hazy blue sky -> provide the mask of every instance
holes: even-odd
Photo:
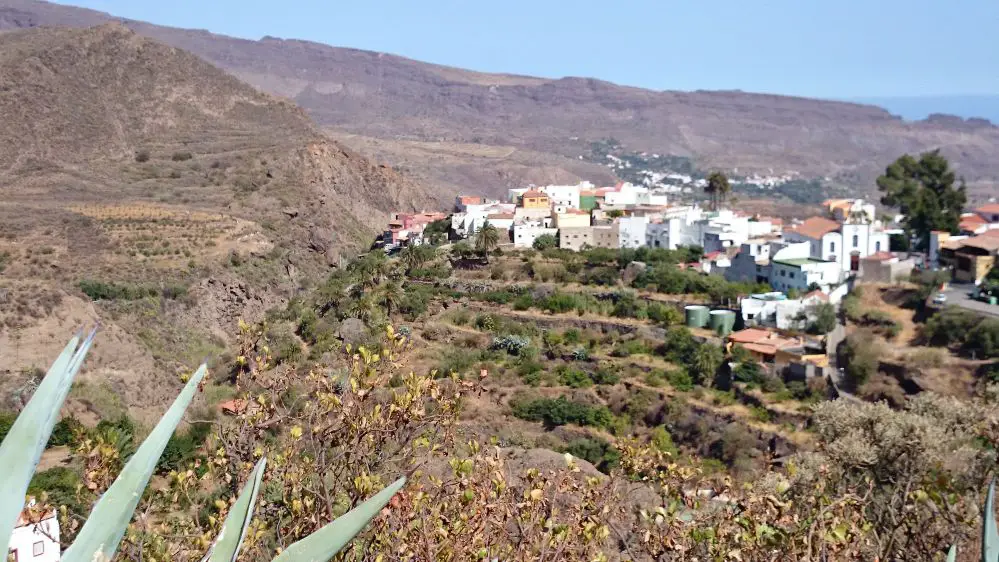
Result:
[[[312,40],[329,44],[393,53],[421,60],[479,70],[546,76],[591,76],[619,83],[658,89],[731,89],[838,98],[957,94],[999,94],[999,0],[514,0],[492,1],[470,0],[74,0],[67,2],[157,24],[206,29],[219,33],[255,39],[265,35]]]

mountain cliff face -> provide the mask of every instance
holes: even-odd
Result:
[[[612,136],[634,149],[694,157],[701,167],[738,168],[742,172],[796,171],[808,176],[829,176],[860,187],[870,187],[872,177],[899,154],[941,147],[970,182],[988,185],[999,176],[999,128],[980,120],[933,119],[922,122],[906,122],[879,108],[859,104],[737,92],[657,92],[581,78],[545,79],[519,76],[486,74],[418,62],[392,55],[268,37],[253,42],[200,31],[169,28],[125,20],[124,24],[141,34],[190,51],[264,91],[288,97],[306,109],[320,125],[362,137],[396,142],[425,141],[505,146],[524,151],[502,163],[479,163],[471,157],[437,166],[452,170],[452,181],[471,180],[499,190],[512,180],[530,179],[530,174],[509,173],[505,166],[557,169],[562,177],[600,176],[598,169],[569,163],[593,141]],[[0,28],[46,25],[90,25],[113,18],[102,13],[32,0],[0,0]],[[393,161],[405,161],[409,147],[380,147]],[[490,171],[472,179],[463,169],[470,165]],[[429,173],[422,156],[413,158],[416,172]]]

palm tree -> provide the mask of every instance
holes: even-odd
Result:
[[[356,260],[349,265],[348,269],[355,277],[359,283],[366,287],[373,287],[378,285],[388,274],[391,270],[392,265],[387,258],[386,253],[379,251],[373,251]]]
[[[366,322],[370,321],[374,317],[377,305],[370,294],[365,294],[359,298],[352,300],[347,311],[347,317],[356,318]]]
[[[731,187],[727,176],[721,172],[716,171],[709,174],[707,179],[708,183],[704,190],[709,196],[711,200],[711,205],[713,210],[717,210],[724,203],[731,191]]]
[[[350,288],[344,280],[336,277],[332,277],[317,291],[316,301],[320,314],[325,316],[330,310],[339,309],[341,305],[347,301],[350,296]]]
[[[408,245],[400,254],[400,258],[406,267],[406,271],[409,272],[420,268],[436,259],[437,255],[437,248],[427,245]]]
[[[497,229],[486,220],[480,229],[476,237],[475,244],[477,250],[482,253],[488,263],[488,254],[499,246],[499,234]]]
[[[393,310],[396,309],[405,297],[405,292],[401,283],[395,280],[391,280],[383,284],[379,287],[378,302],[385,308],[387,316],[391,316]]]

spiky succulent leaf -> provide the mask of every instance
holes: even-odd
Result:
[[[957,550],[956,545],[952,545],[949,550],[947,557],[946,562],[956,562]]]
[[[995,481],[994,478],[990,484],[984,509],[982,537],[983,542],[982,547],[982,558],[983,562],[995,562],[999,561],[999,532],[996,525],[994,500],[995,494]]]
[[[24,504],[25,496],[32,477],[58,417],[59,412],[74,378],[91,346],[96,332],[95,328],[81,344],[79,335],[73,337],[49,369],[24,409],[19,415],[0,446],[0,464],[3,468],[3,477],[0,481],[0,537],[5,537],[8,542]]]
[[[97,502],[72,545],[63,555],[62,562],[89,562],[112,559],[160,457],[164,449],[197,391],[198,387],[206,372],[206,365],[202,364],[174,402],[126,465],[115,481]]]
[[[252,517],[258,493],[266,464],[266,458],[262,458],[255,467],[237,500],[230,509],[222,528],[211,549],[202,562],[235,562]]]
[[[349,512],[305,538],[293,544],[276,557],[272,562],[326,562],[330,560],[367,525],[405,484],[406,478],[401,478]]]

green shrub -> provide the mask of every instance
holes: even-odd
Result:
[[[520,295],[514,300],[512,305],[514,310],[521,311],[529,310],[534,305],[534,301],[533,297],[529,294],[524,294]]]
[[[564,331],[563,336],[565,343],[570,345],[577,344],[581,342],[581,334],[579,330],[575,328],[569,328]]]
[[[191,160],[193,157],[192,153],[188,151],[179,151],[172,154],[172,160],[176,162],[180,162],[184,161]]]
[[[577,295],[562,293],[555,293],[540,301],[539,306],[544,310],[553,313],[563,313],[570,312],[580,306],[581,300]]]
[[[577,368],[564,365],[560,365],[556,370],[561,384],[574,388],[587,388],[593,386],[593,381],[588,373]]]
[[[631,355],[642,354],[648,354],[650,351],[648,347],[643,340],[637,339],[634,339],[621,342],[612,350],[611,355],[615,357],[630,357]]]
[[[84,509],[90,507],[82,504],[77,492],[78,489],[86,489],[79,474],[73,469],[66,467],[54,467],[35,474],[29,485],[28,491],[29,495],[40,496],[44,493],[48,495],[48,503],[57,506],[65,505],[70,513],[82,517],[86,516]]]
[[[675,445],[671,435],[664,426],[656,426],[650,433],[650,442],[657,450],[675,457],[678,451]]]
[[[608,473],[617,466],[620,460],[620,454],[614,447],[604,440],[597,438],[592,437],[574,439],[565,446],[562,451],[589,462],[602,472]]]
[[[620,375],[606,367],[601,367],[591,374],[591,377],[594,383],[598,385],[612,385],[617,384],[620,380]]]
[[[530,421],[541,421],[549,428],[573,423],[582,426],[607,427],[613,422],[613,416],[607,408],[602,406],[593,406],[568,400],[565,396],[556,399],[542,398],[529,401],[517,401],[512,404],[513,413],[516,417]]]
[[[85,428],[81,422],[73,416],[67,416],[58,421],[55,426],[48,442],[48,446],[65,446],[74,445],[77,441],[79,436],[84,434]]]
[[[178,470],[195,457],[197,452],[203,445],[212,429],[212,423],[208,421],[200,421],[192,424],[184,433],[178,430],[169,440],[157,464],[158,471]]]
[[[758,384],[763,380],[764,375],[760,365],[755,361],[751,360],[749,361],[744,361],[738,364],[733,371],[733,379],[739,382]]]
[[[868,331],[859,331],[849,336],[843,344],[843,351],[842,355],[845,366],[845,372],[848,384],[854,389],[858,388],[878,371],[880,360],[884,353],[876,338]]]
[[[683,369],[675,369],[666,373],[666,380],[672,387],[680,391],[690,391],[695,387],[692,379],[687,371]]]
[[[159,293],[155,288],[121,284],[107,283],[99,281],[87,280],[81,280],[78,285],[81,291],[89,298],[94,301],[101,300],[136,300],[155,296]]]
[[[0,441],[2,441],[7,435],[16,419],[17,415],[13,413],[9,412],[0,412]]]

